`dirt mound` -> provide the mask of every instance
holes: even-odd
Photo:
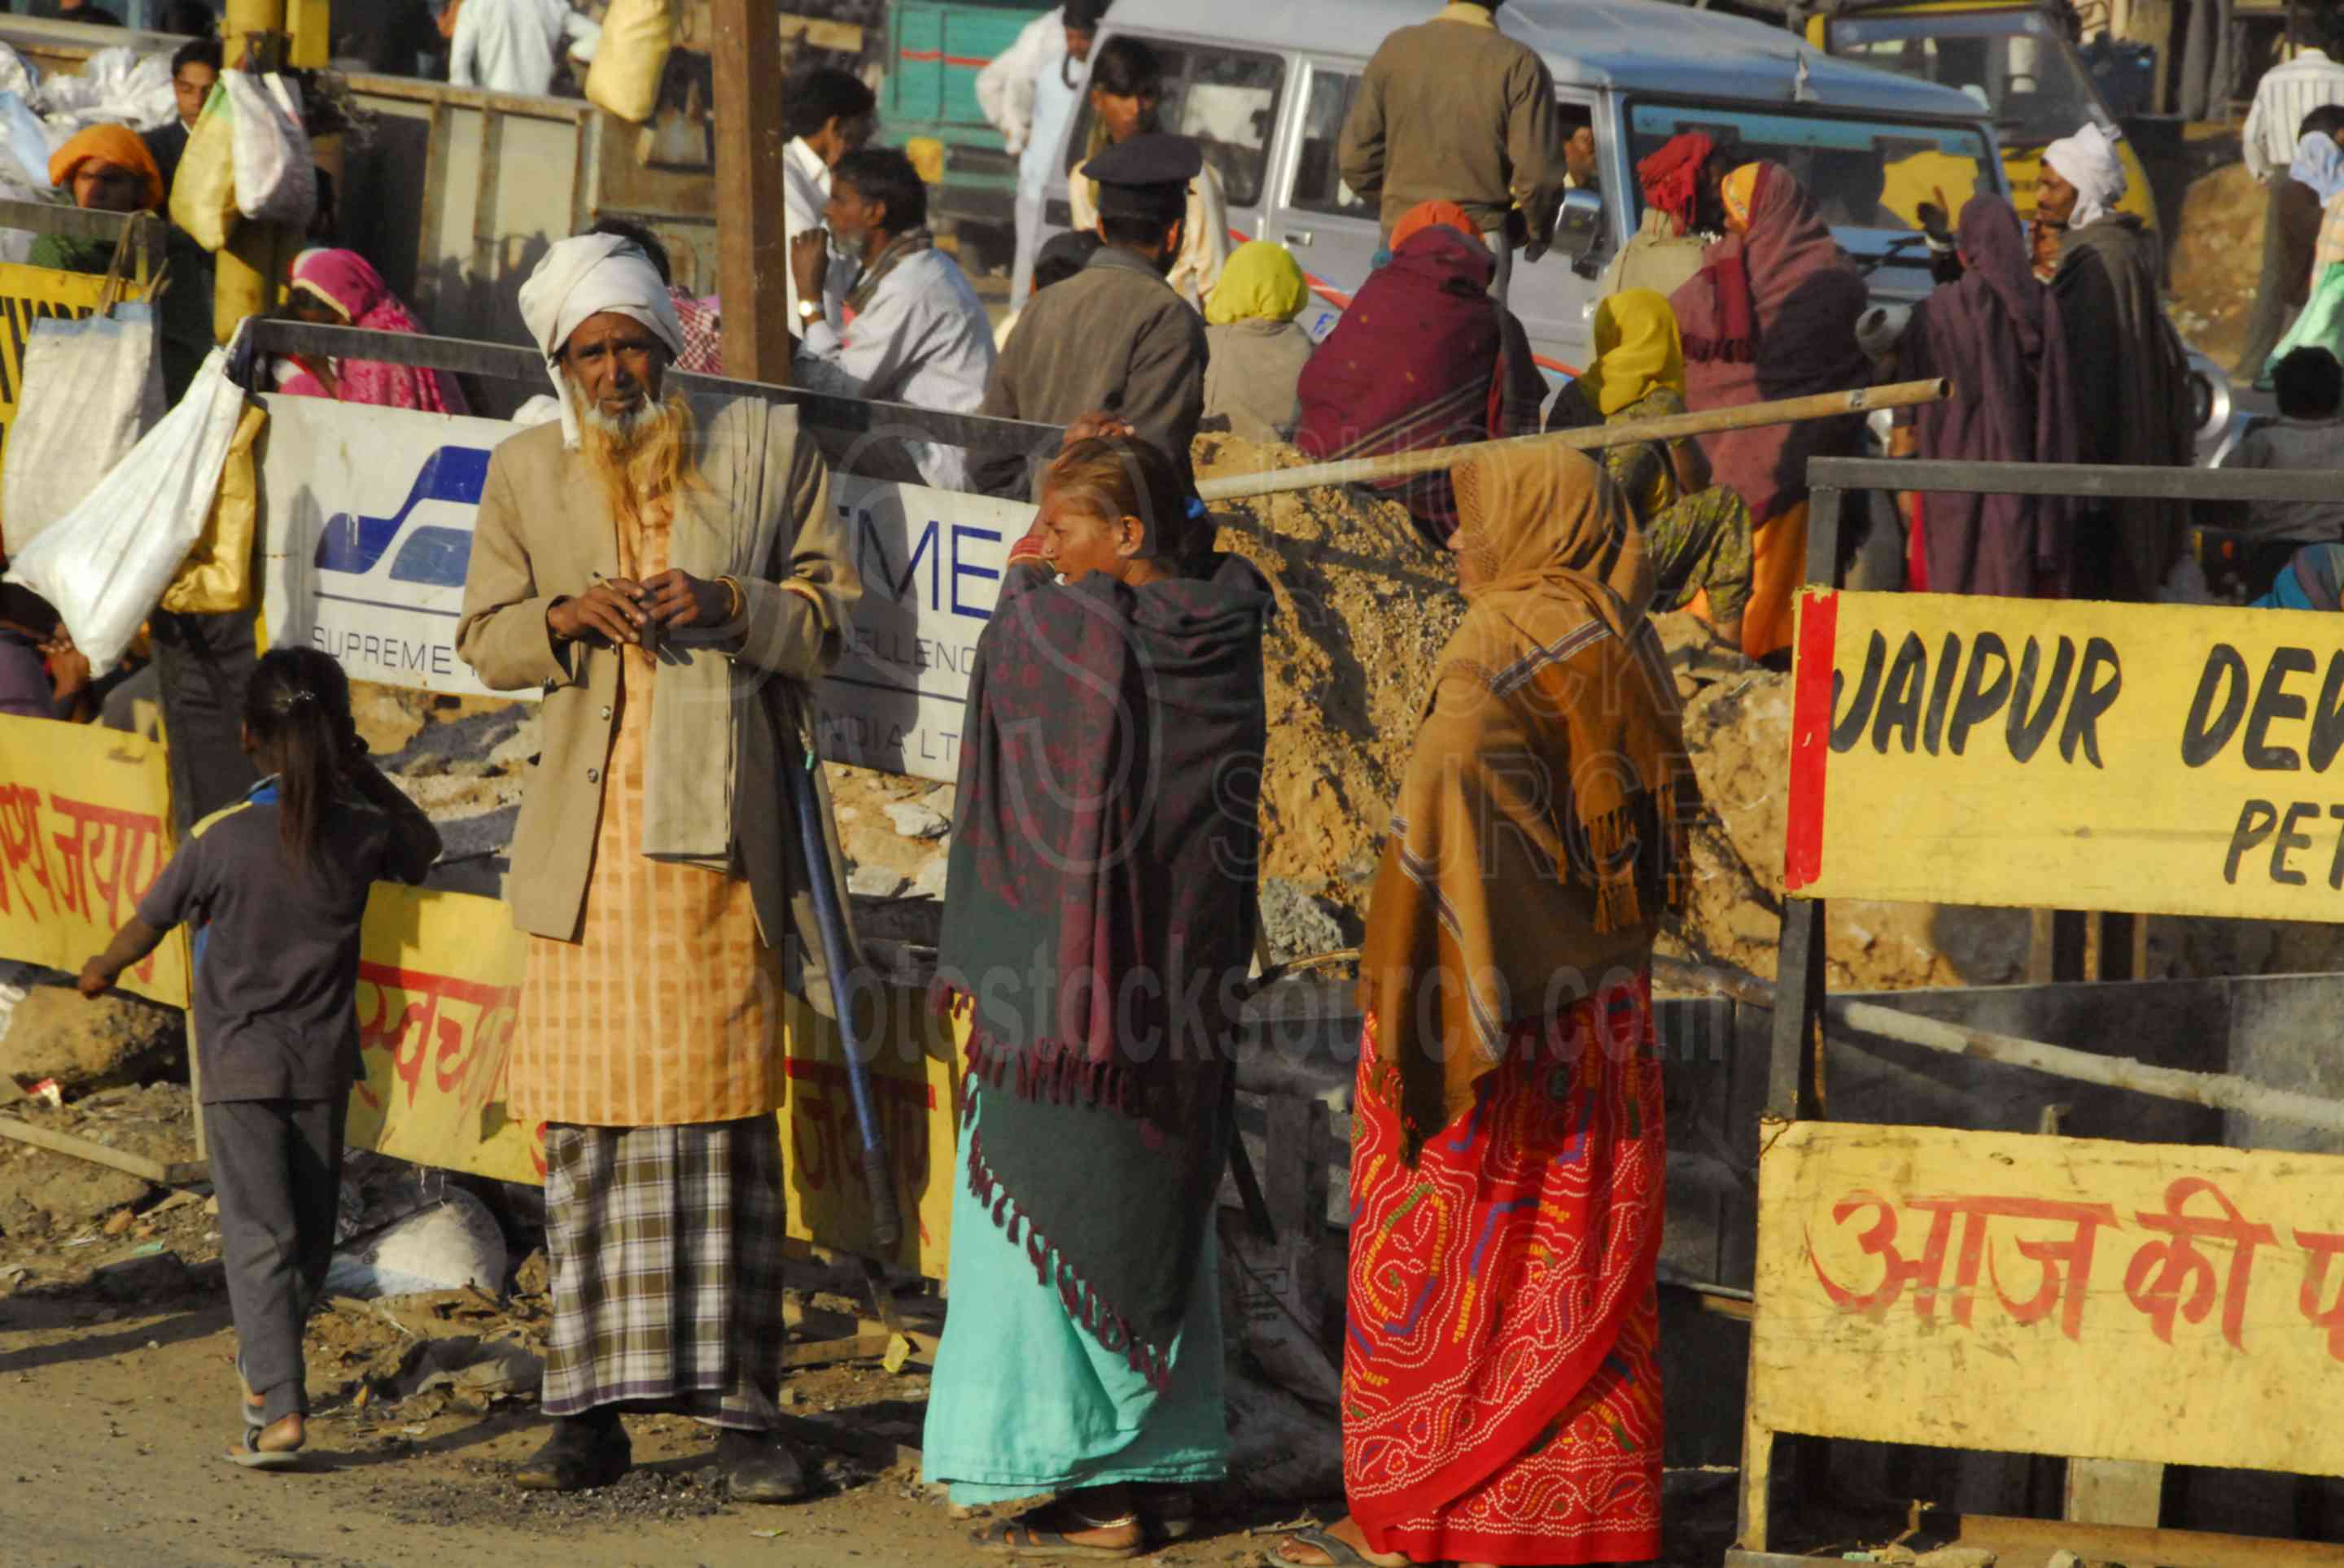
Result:
[[[2228,368],[2244,345],[2248,317],[2259,279],[2268,194],[2239,162],[2195,178],[2187,188],[2180,224],[2168,250],[2168,309],[2177,329],[2195,347]]]
[[[1278,606],[1264,650],[1269,749],[1262,780],[1263,874],[1296,882],[1300,890],[1359,916],[1432,676],[1435,658],[1464,613],[1450,559],[1423,543],[1402,507],[1341,489],[1318,488],[1221,503],[1218,546],[1249,558],[1271,581]],[[1199,478],[1300,466],[1308,461],[1294,448],[1210,436],[1199,438],[1194,454]]]

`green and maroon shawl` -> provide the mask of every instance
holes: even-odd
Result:
[[[939,1002],[971,1017],[966,1069],[986,1092],[981,1127],[965,1140],[970,1188],[1086,1331],[1163,1386],[1227,1146],[1235,994],[1252,960],[1256,911],[1258,778],[1266,740],[1261,643],[1271,592],[1242,558],[1213,555],[1178,577],[1134,590],[1100,573],[1066,586],[1029,568],[1015,571],[979,643],[967,703],[937,987]]]

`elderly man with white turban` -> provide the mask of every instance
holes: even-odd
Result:
[[[513,1113],[543,1122],[553,1318],[542,1399],[556,1432],[517,1479],[531,1489],[568,1490],[610,1483],[630,1466],[622,1410],[680,1412],[714,1426],[735,1499],[782,1502],[804,1490],[798,1460],[773,1440],[782,1350],[783,1167],[775,1113],[783,1094],[783,995],[819,963],[854,961],[822,951],[796,856],[797,823],[783,768],[803,768],[813,732],[810,685],[834,663],[861,586],[828,498],[825,467],[789,407],[743,398],[696,407],[666,382],[683,337],[666,289],[645,255],[624,237],[591,234],[554,245],[520,292],[523,317],[547,358],[561,417],[500,445],[485,477],[458,638],[459,652],[491,689],[541,690],[540,753],[528,766],[505,894],[530,940],[526,978],[508,1065]]]
[[[2133,215],[2115,210],[2128,183],[2114,137],[2095,123],[2047,147],[2036,189],[2036,255],[2039,270],[2046,262],[2069,347],[2068,362],[2079,418],[2077,460],[2090,465],[2187,466],[2193,457],[2193,422],[2186,355],[2160,305],[2161,252],[2156,236]],[[2074,593],[2081,598],[2146,601],[2155,598],[2182,551],[2187,509],[2173,502],[2125,499],[2076,518]]]

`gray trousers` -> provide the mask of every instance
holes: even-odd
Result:
[[[211,1175],[218,1201],[223,1258],[241,1370],[248,1385],[266,1398],[264,1416],[270,1422],[308,1410],[302,1342],[306,1320],[321,1293],[333,1250],[348,1100],[228,1101],[202,1106]]]

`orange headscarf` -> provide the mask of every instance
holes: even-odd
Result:
[[[144,176],[147,195],[143,206],[147,210],[160,210],[167,196],[158,166],[140,136],[126,126],[109,123],[89,126],[72,137],[53,155],[47,169],[52,186],[68,188],[79,166],[94,159],[130,170]]]
[[[1722,196],[1728,217],[1746,230],[1751,223],[1762,164],[1751,163],[1737,167],[1723,181]]]
[[[1480,231],[1462,207],[1455,203],[1444,200],[1423,202],[1410,209],[1395,224],[1388,247],[1395,253],[1412,236],[1429,228],[1445,226],[1452,228],[1469,238],[1480,240]]]

